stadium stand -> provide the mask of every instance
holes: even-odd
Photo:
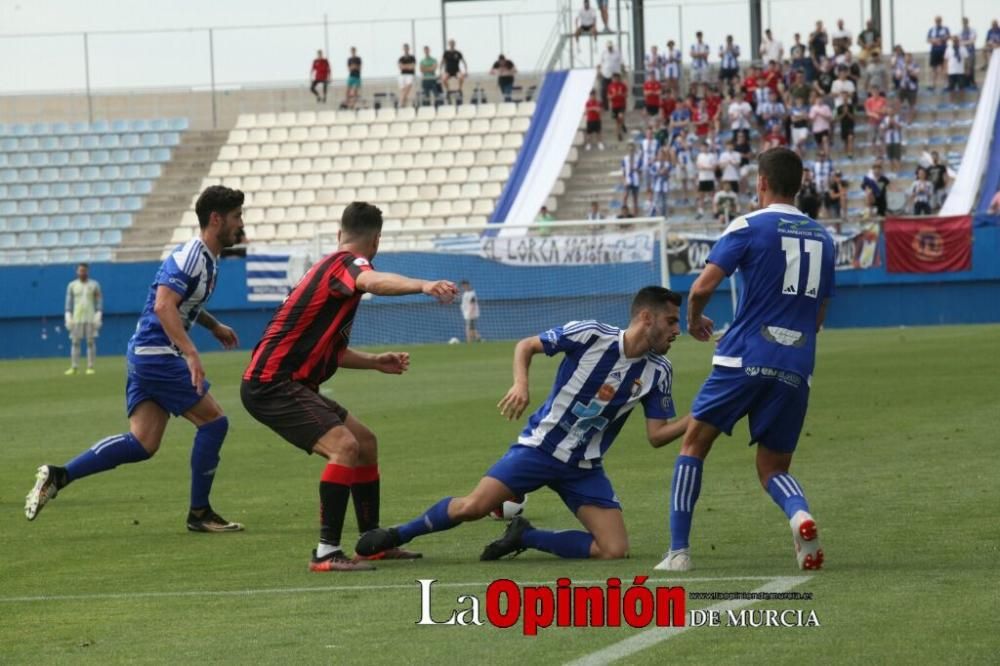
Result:
[[[297,242],[313,239],[317,233],[336,233],[342,210],[355,198],[376,203],[386,212],[386,230],[486,223],[520,148],[534,108],[533,102],[392,109],[249,114],[241,115],[200,186],[221,183],[245,191],[249,197],[245,219],[248,238],[254,241]],[[188,239],[198,229],[192,201],[172,236],[171,245]]]
[[[135,215],[141,210],[189,124],[185,118],[145,119],[66,123],[62,122],[0,125],[0,264],[46,263],[111,260],[114,248],[121,243],[124,231],[132,227]]]

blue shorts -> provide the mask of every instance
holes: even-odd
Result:
[[[504,484],[520,497],[543,486],[547,486],[557,493],[572,513],[576,514],[581,506],[594,506],[621,510],[621,506],[608,478],[601,467],[588,469],[569,465],[534,447],[515,444],[484,475],[496,479]]]
[[[776,452],[789,453],[794,452],[803,424],[807,408],[809,389],[807,381],[797,374],[771,368],[759,367],[732,368],[715,367],[695,399],[691,412],[693,418],[710,424],[730,435],[736,422],[748,414],[751,437],[750,444],[759,443]]]
[[[168,412],[176,416],[185,413],[197,404],[209,392],[210,384],[206,379],[202,383],[203,393],[199,395],[192,384],[190,371],[183,357],[168,355],[162,355],[138,357],[133,355],[127,356],[126,410],[129,417],[141,402],[151,400]]]
[[[347,79],[347,88],[360,88],[361,84],[361,77],[356,75],[349,75]]]

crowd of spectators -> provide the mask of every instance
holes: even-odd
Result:
[[[623,199],[631,199],[632,210],[640,209],[639,194],[644,194],[645,214],[667,215],[667,202],[694,203],[699,219],[709,213],[724,220],[751,202],[746,177],[753,172],[755,153],[776,146],[788,146],[802,155],[807,167],[800,204],[818,217],[839,218],[847,215],[849,189],[864,191],[865,214],[884,215],[890,203],[902,200],[914,214],[929,214],[941,206],[950,178],[937,153],[922,158],[920,170],[912,174],[913,185],[891,195],[892,179],[911,180],[902,174],[907,131],[915,118],[922,77],[915,56],[897,45],[884,57],[882,35],[871,20],[856,38],[840,19],[831,31],[819,20],[804,42],[797,32],[788,48],[767,29],[754,62],[747,64],[731,34],[714,50],[699,31],[689,49],[687,69],[673,39],[662,50],[654,44],[645,57],[640,104],[644,126],[634,128],[635,145],[622,160]],[[924,77],[928,91],[946,90],[957,103],[966,90],[975,90],[977,37],[966,18],[954,35],[937,16],[927,34],[930,53],[929,70]],[[610,111],[619,141],[628,133],[624,120],[631,101],[620,54],[609,41],[598,66],[599,87],[587,102],[587,150],[604,148],[601,132],[602,111]],[[848,183],[830,160],[834,151],[850,159],[870,159],[871,168],[859,183]],[[988,54],[1000,45],[1000,28],[995,20],[982,47]],[[867,138],[865,150],[858,150],[857,133],[861,124]]]

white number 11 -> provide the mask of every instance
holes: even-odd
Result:
[[[782,248],[785,254],[786,266],[783,283],[782,294],[797,295],[801,271],[801,250],[800,239],[787,236],[781,236]],[[821,275],[822,244],[819,240],[803,239],[805,252],[809,255],[809,266],[804,295],[814,298],[818,297]]]

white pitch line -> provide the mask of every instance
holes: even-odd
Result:
[[[603,666],[646,649],[666,640],[673,638],[693,628],[687,625],[678,627],[656,627],[647,630],[566,664],[566,666]],[[770,582],[754,590],[754,593],[766,592],[775,593],[788,592],[793,588],[811,579],[811,576],[795,576],[770,579]],[[723,612],[737,610],[757,603],[761,600],[742,599],[738,600],[727,600],[710,606],[704,610]],[[684,579],[676,581],[683,583]]]
[[[265,588],[237,590],[204,590],[101,593],[69,595],[48,595],[0,597],[0,603],[23,603],[60,601],[119,600],[163,598],[202,597],[241,597],[266,595],[315,593],[353,591],[375,591],[409,589],[419,590],[419,585],[415,578],[413,583],[403,584],[322,586],[318,587]],[[773,581],[773,577],[755,576],[729,576],[718,577],[650,578],[647,583],[671,582],[681,584],[696,582],[754,581],[760,580]],[[494,581],[478,582],[439,582],[434,584],[434,588],[484,588]],[[573,585],[592,585],[606,583],[607,578],[591,580],[573,580]],[[523,586],[554,585],[555,579],[546,581],[528,581],[517,583]],[[623,582],[630,582],[630,578],[626,577]]]

